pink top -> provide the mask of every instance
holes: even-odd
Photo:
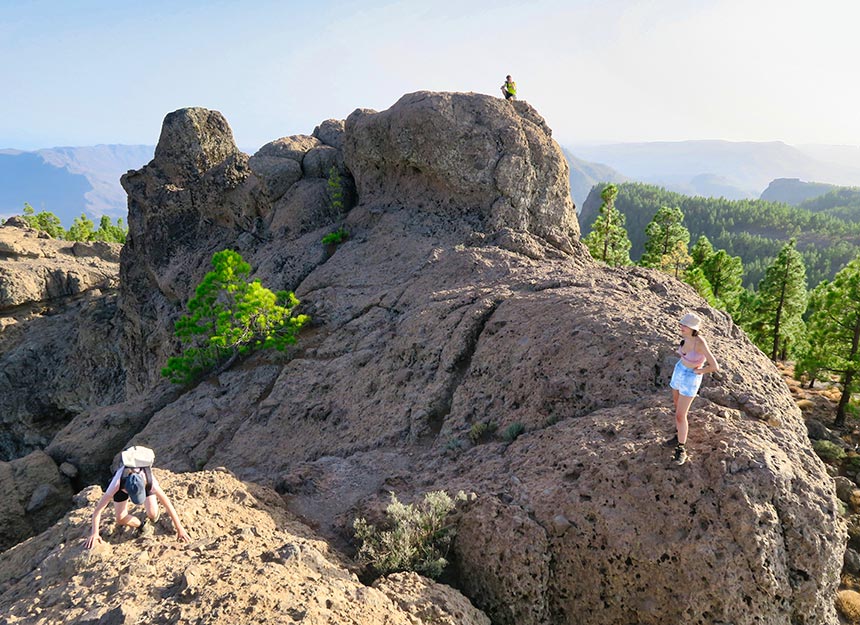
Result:
[[[683,351],[683,341],[677,352],[684,361],[694,366],[691,368],[697,368],[705,362],[706,358],[704,354],[695,351],[691,349],[688,351]]]

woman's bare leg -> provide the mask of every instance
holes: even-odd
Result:
[[[132,528],[139,528],[142,522],[135,516],[129,513],[128,508],[128,500],[120,502],[114,502],[116,522],[118,525],[131,527]]]
[[[686,444],[687,437],[689,428],[687,415],[694,397],[688,397],[681,395],[675,390],[672,397],[676,397],[675,401],[676,417],[676,425],[678,436],[678,443],[682,445]]]
[[[144,506],[146,513],[148,519],[154,522],[156,522],[160,516],[160,512],[157,499],[155,495],[151,495],[146,498],[144,502]]]

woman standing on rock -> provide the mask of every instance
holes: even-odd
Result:
[[[677,433],[674,460],[676,464],[683,465],[688,458],[686,443],[689,428],[687,416],[690,406],[698,391],[704,374],[719,371],[719,365],[711,353],[705,339],[699,335],[702,321],[696,314],[689,313],[680,319],[680,332],[682,339],[677,351],[680,357],[675,366],[670,383],[673,393]]]
[[[113,499],[117,525],[132,527],[142,534],[148,520],[155,524],[159,516],[159,503],[163,505],[173,523],[177,537],[182,542],[188,542],[189,537],[181,523],[175,509],[170,500],[161,488],[152,471],[154,452],[149,448],[134,446],[122,452],[122,465],[116,472],[110,484],[97,504],[93,513],[91,532],[85,545],[89,550],[102,541],[100,534],[100,520],[102,512]],[[142,520],[130,513],[128,509],[129,498],[135,504],[144,504],[145,514]]]

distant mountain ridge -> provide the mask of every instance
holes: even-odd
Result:
[[[847,186],[860,185],[860,156],[854,161],[855,149],[845,146],[812,146],[796,147],[780,142],[734,142],[718,140],[697,140],[672,142],[622,143],[595,145],[579,144],[568,146],[568,150],[581,159],[603,163],[631,179],[660,186],[685,195],[735,199],[758,198],[773,180],[780,178],[794,178]],[[860,155],[860,147],[855,151]]]
[[[764,198],[796,204],[827,192],[830,185],[860,186],[860,147],[816,145],[792,146],[779,142],[764,143],[707,140],[673,142],[621,143],[598,145],[575,144],[562,149],[570,167],[570,191],[576,206],[580,211],[593,185],[603,182],[618,183],[636,181],[659,185],[669,190],[690,196],[721,197],[728,199]],[[154,146],[114,144],[76,147],[58,147],[33,151],[0,150],[0,218],[20,213],[26,201],[37,210],[47,210],[57,214],[67,227],[83,211],[96,220],[101,215],[126,217],[126,195],[119,183],[120,176],[130,169],[138,169],[153,158]],[[770,197],[776,190],[767,190],[771,182],[781,179],[797,179],[797,195]],[[776,186],[785,191],[788,183],[779,182]],[[801,180],[818,181],[804,184]]]
[[[137,169],[152,159],[155,146],[114,144],[78,147],[58,147],[33,151],[0,150],[0,216],[20,214],[25,202],[31,204],[36,211],[45,210],[55,213],[67,227],[83,212],[96,219],[102,215],[125,218],[127,210],[126,195],[119,182],[120,176],[130,169]]]
[[[570,167],[570,193],[579,213],[593,186],[602,182],[615,183],[628,182],[630,179],[610,167],[597,163],[588,162],[576,157],[566,148],[561,149]]]
[[[780,178],[772,181],[761,195],[760,199],[767,201],[781,202],[795,206],[799,205],[808,200],[821,196],[838,187],[834,185],[824,183],[806,182],[796,178]]]

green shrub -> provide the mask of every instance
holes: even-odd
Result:
[[[109,216],[101,216],[99,228],[94,230],[94,223],[83,212],[80,217],[76,217],[68,231],[64,230],[59,217],[50,212],[42,211],[37,214],[29,203],[24,203],[22,217],[30,227],[48,233],[52,238],[73,241],[103,241],[124,244],[128,233],[128,228],[123,222],[123,218],[117,218],[115,226]]]
[[[448,563],[446,556],[455,534],[455,527],[446,524],[446,518],[456,505],[456,501],[463,501],[467,498],[461,490],[453,500],[444,490],[425,493],[422,503],[403,505],[392,492],[391,502],[386,509],[388,529],[380,530],[360,517],[354,520],[355,537],[363,542],[356,557],[380,575],[403,571],[413,571],[434,579],[439,577]]]
[[[449,451],[458,451],[462,449],[464,445],[464,443],[461,439],[457,438],[450,438],[445,445],[445,449]]]
[[[25,202],[23,210],[22,217],[30,227],[47,233],[53,238],[58,239],[62,239],[66,237],[66,233],[62,226],[60,219],[55,214],[43,210],[36,214],[34,209],[30,204]]]
[[[525,425],[520,422],[516,422],[507,427],[503,434],[503,439],[508,442],[512,442],[525,432]]]
[[[322,237],[322,244],[328,245],[332,244],[336,245],[341,243],[346,240],[349,236],[349,232],[342,228],[340,228],[337,230],[329,233]]]
[[[546,418],[543,424],[543,427],[550,427],[557,423],[561,420],[561,416],[557,414],[553,414]]]
[[[473,424],[469,433],[469,440],[475,445],[490,439],[499,426],[494,422],[488,421],[484,421]]]
[[[337,211],[342,211],[344,207],[343,198],[343,187],[341,177],[336,166],[331,166],[328,173],[327,186],[329,200],[331,207]]]
[[[298,331],[310,318],[306,315],[292,316],[299,301],[292,292],[282,291],[275,293],[263,287],[259,280],[249,281],[250,267],[236,251],[224,250],[214,254],[212,259],[213,271],[207,274],[188,303],[188,314],[175,322],[175,334],[186,347],[182,355],[169,358],[161,373],[175,383],[189,383],[200,374],[241,354],[254,350],[272,348],[282,351],[287,345],[295,343]]]
[[[839,446],[827,440],[815,440],[813,443],[813,448],[817,455],[825,462],[837,463],[844,459],[846,455],[845,451]]]

